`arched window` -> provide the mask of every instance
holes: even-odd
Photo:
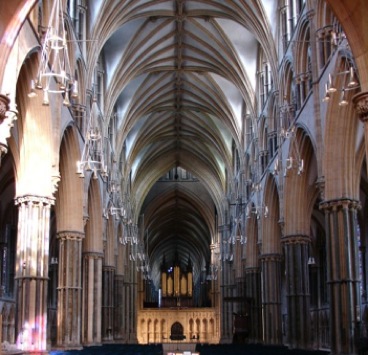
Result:
[[[94,84],[95,94],[96,100],[101,112],[103,112],[104,106],[104,61],[102,56],[100,56],[98,60],[97,65],[95,71],[95,86]]]
[[[264,107],[271,90],[273,83],[269,63],[262,48],[259,47],[258,55],[257,72],[258,82],[259,104],[259,108],[261,112]]]
[[[312,88],[312,79],[311,56],[311,45],[310,34],[309,21],[304,21],[306,22],[302,23],[296,44],[296,54],[297,52],[299,57],[295,58],[296,76],[296,91],[295,95],[296,101],[296,109],[299,110],[304,103],[309,93]]]
[[[280,110],[280,115],[281,125],[280,129],[287,129],[293,125],[295,117],[297,99],[296,98],[296,90],[295,85],[294,72],[291,63],[287,62],[284,67],[283,82],[283,93],[282,91],[283,99],[283,103]]]
[[[296,26],[301,14],[305,4],[305,0],[285,0],[283,4],[281,5],[280,10],[280,22],[281,26],[280,26],[283,45],[283,50],[286,51],[288,45],[295,30]]]
[[[316,31],[317,39],[317,47],[319,66],[320,69],[323,69],[329,61],[340,40],[345,37],[340,23],[336,18],[329,6],[326,2],[321,2],[321,6],[320,11],[317,12],[318,16],[317,21],[318,30]]]

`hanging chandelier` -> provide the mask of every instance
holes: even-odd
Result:
[[[138,226],[134,222],[133,207],[129,195],[126,195],[124,200],[122,204],[123,206],[120,210],[120,208],[116,211],[123,211],[122,215],[121,215],[123,227],[123,236],[119,240],[120,243],[124,245],[129,245],[133,246],[138,244]],[[135,254],[134,257],[135,260]]]
[[[261,200],[261,193],[262,187],[260,183],[253,183],[251,188],[252,192],[256,194],[256,204],[253,204],[253,200],[249,200],[248,204],[246,208],[246,218],[251,218],[252,214],[256,216],[257,219],[259,219],[263,216],[265,218],[267,218],[269,213],[268,207]]]
[[[98,179],[98,172],[100,172],[103,179],[106,179],[108,175],[106,166],[104,160],[103,141],[101,132],[99,126],[98,122],[98,118],[99,114],[97,104],[94,98],[92,105],[89,122],[88,121],[87,132],[85,137],[85,141],[82,153],[81,160],[77,162],[77,173],[81,178],[85,178],[85,172],[91,172],[94,179]]]
[[[294,125],[287,129],[281,129],[280,135],[281,141],[289,140],[289,153],[284,163],[283,159],[281,149],[279,149],[279,153],[275,163],[272,173],[277,176],[283,170],[283,176],[286,177],[289,170],[295,170],[297,173],[297,175],[301,175],[304,170],[304,161],[301,156],[297,142],[296,137],[296,130]]]
[[[126,216],[126,209],[123,205],[121,198],[120,190],[120,186],[118,182],[119,178],[118,172],[117,163],[114,159],[112,159],[110,173],[109,177],[107,181],[107,190],[108,194],[107,205],[104,210],[103,214],[106,219],[109,219],[109,216],[114,216],[116,220],[123,220]]]
[[[40,62],[36,78],[31,81],[31,89],[28,96],[33,97],[37,96],[37,90],[43,90],[43,105],[49,106],[49,94],[63,94],[63,106],[71,106],[70,97],[74,98],[78,97],[78,83],[73,77],[70,62],[66,37],[66,31],[64,25],[64,18],[61,0],[55,0],[50,15],[50,19],[42,43],[41,55]]]
[[[322,100],[323,102],[328,103],[334,93],[339,92],[340,94],[338,105],[342,107],[346,106],[350,103],[347,98],[347,93],[352,90],[357,90],[360,86],[359,82],[357,78],[356,70],[352,63],[349,63],[347,59],[345,59],[343,69],[335,73],[329,74],[327,83],[325,85],[325,94]]]

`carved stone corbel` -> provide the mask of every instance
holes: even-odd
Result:
[[[8,96],[1,94],[0,95],[0,124],[2,124],[2,123],[7,116],[7,112],[9,109],[10,100]]]

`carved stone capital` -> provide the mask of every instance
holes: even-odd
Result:
[[[248,274],[259,274],[261,270],[260,267],[246,267],[245,269],[245,273]]]
[[[339,199],[335,199],[326,201],[322,201],[320,204],[320,209],[330,211],[336,211],[346,209],[353,210],[357,210],[361,208],[361,205],[359,201],[352,199],[346,198],[343,198]]]
[[[76,240],[78,241],[83,239],[84,238],[84,234],[83,232],[75,231],[59,231],[57,234],[57,238],[61,240]]]
[[[259,259],[262,261],[267,262],[281,262],[283,257],[281,256],[283,255],[275,253],[272,253],[268,254],[262,254]]]
[[[15,198],[15,205],[29,204],[44,205],[53,205],[55,201],[55,199],[43,196],[25,195],[21,196],[19,196]]]
[[[83,254],[83,257],[86,259],[103,259],[104,255],[102,252],[92,251],[88,252],[84,252]]]
[[[368,120],[368,92],[363,92],[356,94],[353,98],[353,102],[354,106],[359,118],[362,122],[364,122]]]
[[[0,95],[0,124],[3,122],[6,117],[7,113],[7,112],[9,109],[10,100],[8,96],[1,94]]]
[[[310,242],[310,237],[306,235],[287,235],[283,237],[282,237],[281,241],[284,245],[291,244],[309,244]]]

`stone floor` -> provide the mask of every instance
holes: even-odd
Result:
[[[285,347],[271,347],[258,345],[234,344],[224,344],[222,345],[197,345],[196,351],[203,355],[265,355],[326,355],[330,352],[318,351],[289,350]],[[71,351],[52,351],[48,354],[53,355],[114,355],[163,355],[162,345],[125,345],[111,344],[108,345],[84,348],[85,349],[79,351],[75,350]]]

